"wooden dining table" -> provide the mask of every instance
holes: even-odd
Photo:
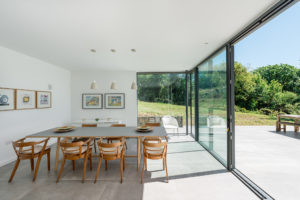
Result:
[[[139,170],[140,161],[141,155],[141,137],[151,137],[155,136],[164,137],[167,139],[167,133],[163,127],[153,127],[153,131],[145,133],[137,132],[135,127],[92,127],[86,128],[78,127],[72,131],[64,133],[55,133],[53,129],[42,131],[25,137],[30,138],[43,138],[47,137],[52,138],[57,138],[57,146],[56,151],[55,166],[54,170],[56,171],[58,167],[60,161],[59,156],[60,144],[61,138],[68,137],[76,138],[85,137],[93,138],[110,137],[119,137],[132,138],[136,138],[137,142],[137,155],[125,155],[125,157],[137,157],[137,170]]]

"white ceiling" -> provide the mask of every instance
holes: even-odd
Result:
[[[147,71],[181,71],[190,69],[222,45],[275,3],[278,0],[150,0],[0,0],[0,45],[60,66],[72,70],[126,70],[142,72]],[[96,49],[97,53],[91,53],[89,49]],[[130,52],[132,48],[136,49],[136,53]],[[113,54],[110,49],[117,49]],[[205,41],[209,44],[204,45]]]

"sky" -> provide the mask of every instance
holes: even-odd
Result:
[[[236,44],[234,49],[235,57],[235,61],[240,62],[250,70],[253,70],[259,67],[263,66],[283,63],[284,64],[289,64],[294,66],[300,69],[300,1],[294,5],[286,10],[258,29]]]

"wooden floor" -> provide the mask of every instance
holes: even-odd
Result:
[[[64,169],[60,182],[56,185],[57,172],[53,171],[54,165],[55,145],[52,146],[51,163],[51,172],[47,171],[47,163],[45,158],[43,158],[38,176],[36,182],[32,183],[32,174],[29,161],[22,161],[12,183],[7,182],[14,164],[14,162],[0,168],[0,200],[25,200],[62,199],[68,200],[72,199],[123,200],[132,200],[187,199],[217,200],[220,199],[257,199],[255,195],[240,182],[196,142],[190,136],[174,136],[170,138],[168,149],[168,161],[169,183],[165,183],[165,172],[161,171],[162,167],[162,161],[148,161],[148,170],[145,174],[144,179],[144,184],[140,184],[140,179],[141,171],[137,171],[135,158],[126,158],[123,184],[120,183],[119,161],[113,161],[109,162],[107,171],[104,170],[104,166],[102,164],[97,184],[92,183],[95,177],[96,169],[98,162],[96,157],[93,161],[93,169],[91,172],[87,167],[86,181],[83,185],[81,182],[83,162],[76,161],[76,170],[72,172],[72,162],[67,162]],[[128,142],[128,153],[134,153],[137,143],[133,140]]]

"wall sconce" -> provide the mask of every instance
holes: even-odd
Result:
[[[111,84],[111,85],[110,89],[115,90],[116,90],[116,83],[113,81]]]
[[[93,90],[97,89],[97,84],[95,80],[91,83],[91,85],[90,89],[95,89]]]
[[[136,82],[134,80],[131,85],[131,89],[134,90],[138,89],[137,88]]]

